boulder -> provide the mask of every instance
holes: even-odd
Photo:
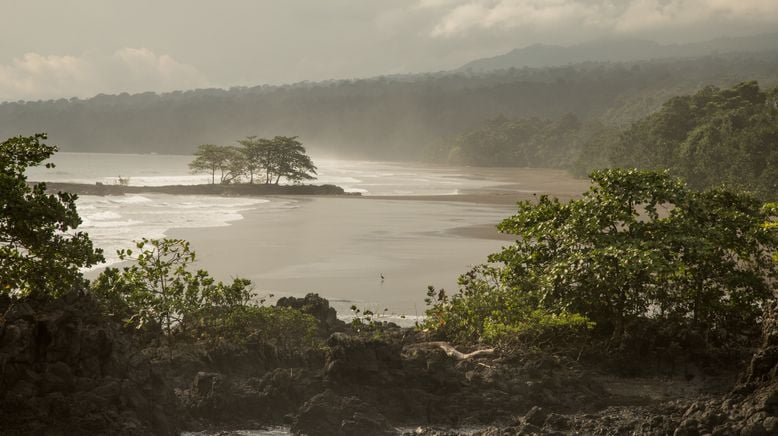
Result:
[[[95,301],[90,296],[74,294],[56,300],[19,302],[10,304],[2,317],[3,333],[0,339],[0,419],[3,435],[41,434],[73,434],[154,435],[164,436],[178,434],[179,428],[172,388],[161,379],[153,377],[147,360],[121,327],[103,316]]]
[[[287,307],[299,310],[312,316],[318,320],[320,333],[324,338],[334,332],[341,332],[345,330],[346,323],[337,318],[337,314],[334,308],[330,307],[328,300],[325,299],[314,293],[309,293],[304,298],[290,297],[281,297],[275,305],[279,307]]]
[[[391,383],[399,376],[404,376],[400,345],[388,342],[382,339],[368,338],[340,333],[335,333],[327,339],[327,352],[325,358],[325,371],[327,378],[336,381],[343,381],[350,384],[355,383],[386,384]]]
[[[300,408],[291,428],[292,432],[297,435],[318,436],[333,436],[392,435],[399,434],[397,430],[390,426],[386,418],[374,408],[355,397],[342,397],[331,390],[327,390],[310,399]]]

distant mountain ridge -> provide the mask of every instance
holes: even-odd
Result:
[[[271,137],[277,135],[300,136],[310,151],[368,159],[397,160],[426,158],[434,154],[440,142],[481,125],[486,120],[501,116],[509,119],[534,118],[554,120],[572,114],[581,121],[594,120],[613,125],[626,125],[660,108],[667,99],[677,95],[692,93],[707,85],[730,87],[740,82],[756,80],[764,87],[778,86],[778,50],[621,63],[611,62],[588,62],[558,67],[507,69],[484,73],[450,72],[296,84],[281,86],[264,86],[132,94],[100,95],[87,99],[65,99],[24,102],[0,102],[0,138],[46,131],[62,151],[190,154],[201,144],[234,144],[237,139],[252,135]]]
[[[778,49],[778,33],[771,33],[735,38],[719,38],[702,42],[683,44],[671,44],[665,45],[652,41],[637,39],[614,39],[596,40],[570,46],[536,44],[514,50],[502,55],[474,60],[459,68],[460,71],[483,72],[512,68],[540,68],[561,66],[586,62],[631,62],[655,59],[682,58],[739,52],[754,52]]]

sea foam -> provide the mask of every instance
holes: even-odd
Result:
[[[229,197],[152,194],[144,195],[128,195],[112,197],[90,196],[86,195],[78,197],[77,206],[82,218],[82,223],[78,230],[87,232],[97,247],[103,248],[107,265],[119,262],[116,250],[130,247],[133,241],[143,238],[162,238],[166,231],[173,228],[191,228],[223,226],[242,218],[241,212],[269,203],[268,199],[250,198],[233,198]]]

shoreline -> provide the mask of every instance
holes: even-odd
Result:
[[[220,184],[177,185],[145,186],[106,185],[98,182],[93,184],[58,182],[27,182],[30,184],[45,183],[48,191],[56,191],[67,192],[78,195],[111,196],[148,193],[175,195],[207,195],[230,196],[255,196],[286,195],[326,195],[359,196],[359,193],[347,193],[339,186],[327,184],[323,185],[293,185],[239,184],[224,185]]]
[[[335,302],[340,315],[349,316],[351,303],[379,314],[387,307],[389,314],[421,315],[425,310],[424,297],[428,285],[452,291],[458,289],[457,278],[474,266],[486,262],[488,255],[515,241],[515,236],[498,233],[495,225],[516,212],[516,203],[547,193],[562,199],[574,198],[586,190],[589,181],[573,178],[561,171],[481,168],[468,176],[484,183],[461,190],[457,194],[417,195],[261,195],[271,203],[255,206],[240,212],[241,219],[213,227],[171,227],[164,231],[164,237],[187,239],[198,254],[198,264],[219,280],[229,280],[237,276],[248,278],[255,284],[258,295],[301,296],[313,291]]]
[[[164,237],[187,239],[198,254],[198,264],[219,280],[229,280],[237,276],[248,278],[255,284],[257,295],[300,296],[314,291],[337,303],[339,314],[348,316],[351,303],[381,313],[388,307],[389,313],[419,316],[426,309],[423,300],[428,284],[451,291],[458,289],[457,278],[474,266],[486,262],[488,255],[515,241],[515,236],[498,233],[495,225],[516,212],[516,203],[545,194],[567,199],[579,196],[588,187],[588,181],[574,178],[562,171],[526,169],[478,168],[468,178],[485,182],[452,194],[420,195],[318,195],[301,192],[251,193],[271,201],[267,206],[257,205],[239,213],[241,218],[221,226],[189,227],[170,227],[164,231]],[[106,190],[131,194],[150,191],[164,194],[221,195],[221,188],[244,188],[240,185],[208,185],[169,187],[126,187],[102,185]],[[87,186],[91,189],[99,185],[49,184],[48,189],[66,186]],[[89,272],[89,276],[97,275],[102,267]],[[204,187],[210,191],[192,192]],[[385,274],[386,282],[378,279]]]
[[[497,232],[495,225],[513,212],[513,208],[498,204],[472,204],[447,198],[436,201],[337,196],[276,196],[270,201],[289,202],[289,206],[270,210],[260,207],[242,212],[243,218],[223,227],[189,228],[173,228],[166,231],[165,236],[188,240],[198,255],[199,264],[219,280],[229,280],[237,275],[252,280],[259,295],[302,296],[310,292],[316,292],[334,302],[339,314],[348,316],[351,304],[381,313],[417,316],[425,311],[424,297],[428,284],[454,291],[457,287],[457,278],[472,266],[485,262],[488,255],[497,251],[513,239]]]

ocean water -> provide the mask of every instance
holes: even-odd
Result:
[[[465,172],[456,169],[412,163],[382,162],[371,161],[324,159],[312,157],[318,168],[317,179],[311,182],[317,184],[333,184],[343,187],[346,191],[366,195],[437,195],[456,194],[463,190],[499,184],[493,180],[473,177]],[[29,180],[59,182],[116,184],[120,178],[129,179],[130,186],[190,185],[210,182],[210,175],[191,174],[187,168],[194,156],[178,155],[90,153],[57,153],[51,161],[57,166],[51,170],[41,167],[31,168],[27,173]]]
[[[80,196],[76,203],[83,222],[79,229],[88,232],[97,247],[102,248],[108,265],[118,262],[117,250],[131,247],[133,241],[143,238],[161,238],[169,229],[220,227],[241,219],[246,211],[260,209],[269,213],[296,207],[297,201],[292,199],[200,196],[178,196],[159,194],[141,194],[118,196]],[[501,183],[493,180],[473,177],[464,172],[454,169],[402,163],[321,159],[314,158],[319,170],[317,179],[311,183],[340,185],[348,192],[357,192],[365,195],[453,195],[464,189],[474,189]],[[129,186],[149,186],[209,183],[209,176],[189,174],[188,166],[193,156],[149,154],[69,153],[57,153],[52,160],[56,168],[47,169],[42,166],[29,169],[27,175],[30,181],[116,184],[119,178],[129,179]]]
[[[157,194],[141,194],[118,196],[80,196],[76,203],[83,222],[79,229],[88,233],[96,246],[103,249],[107,265],[118,262],[117,250],[130,247],[132,242],[144,238],[162,238],[170,228],[194,228],[227,226],[233,221],[242,219],[241,212],[259,207],[279,207],[271,204],[269,200],[259,198],[184,196]]]

